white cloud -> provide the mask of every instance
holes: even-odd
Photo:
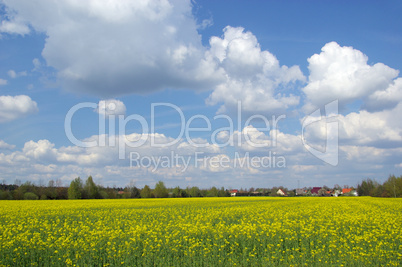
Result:
[[[9,77],[13,79],[18,77],[21,76],[27,76],[27,72],[25,71],[20,72],[18,73],[13,70],[9,70],[7,73]]]
[[[299,97],[291,94],[287,94],[285,89],[288,85],[298,81],[304,81],[305,78],[297,65],[290,68],[286,66],[280,66],[276,57],[267,51],[262,51],[256,37],[250,32],[245,32],[242,27],[234,28],[229,26],[224,29],[224,34],[223,38],[215,37],[210,38],[210,54],[219,61],[221,67],[225,70],[226,76],[226,81],[217,86],[209,97],[207,103],[211,105],[215,105],[219,103],[223,103],[219,112],[224,112],[229,109],[234,110],[237,105],[238,101],[242,101],[242,107],[244,111],[265,112],[283,111],[288,108],[299,104]]]
[[[386,91],[389,86],[393,83],[393,79],[397,77],[399,72],[381,63],[372,65],[367,65],[368,57],[360,51],[350,47],[342,47],[335,42],[331,42],[326,44],[322,49],[322,53],[313,55],[308,59],[309,65],[308,67],[310,72],[309,79],[307,86],[302,89],[306,96],[306,101],[304,109],[308,112],[329,102],[337,99],[341,105],[347,104],[359,99],[364,99],[373,94],[373,98],[379,97],[377,92]]]
[[[196,26],[198,27],[196,28],[203,30],[213,25],[213,19],[211,18],[207,19],[202,20],[202,22]]]
[[[11,145],[2,140],[0,140],[0,149],[10,150],[15,148],[15,145]]]
[[[301,179],[305,176],[313,177],[315,184],[318,180],[323,185],[325,180],[330,180],[336,177],[356,179],[355,173],[348,174],[347,170],[358,168],[369,174],[386,170],[390,166],[397,166],[402,152],[401,148],[387,149],[365,146],[358,146],[348,145],[340,147],[342,166],[335,169],[327,166],[303,149],[300,136],[271,131],[268,135],[253,127],[241,130],[242,134],[248,134],[252,140],[264,143],[270,146],[254,149],[247,146],[236,146],[232,148],[222,148],[204,141],[208,145],[203,148],[194,147],[184,140],[179,140],[176,144],[165,147],[155,147],[151,145],[150,138],[155,138],[157,143],[171,143],[174,139],[157,133],[141,136],[148,140],[142,146],[135,148],[125,147],[125,159],[119,159],[119,151],[118,142],[120,137],[135,141],[142,137],[138,134],[133,134],[125,136],[92,136],[84,141],[102,138],[113,140],[115,145],[84,148],[75,146],[61,147],[57,148],[54,144],[47,140],[32,141],[26,142],[22,150],[8,151],[8,154],[0,153],[0,170],[3,178],[11,182],[17,179],[35,181],[61,178],[66,186],[73,179],[79,176],[84,178],[91,174],[99,182],[106,186],[124,186],[132,179],[136,179],[137,186],[151,185],[160,180],[165,181],[168,186],[200,186],[205,189],[206,185],[225,186],[244,186],[244,182],[252,186],[269,187],[275,185],[283,185],[287,183],[296,185],[294,179]],[[271,143],[273,134],[277,135],[277,142],[275,146]],[[176,158],[191,159],[188,163]],[[133,158],[129,158],[130,152],[136,153]],[[241,152],[233,157],[233,150]],[[335,180],[331,180],[335,183],[342,183]],[[351,166],[352,162],[359,166]],[[257,161],[264,158],[262,162]],[[283,168],[278,166],[284,164]]]
[[[389,85],[387,89],[380,91],[376,91],[370,95],[362,107],[370,111],[377,111],[385,109],[390,109],[394,107],[402,101],[402,78],[397,78]]]
[[[114,99],[110,99],[108,100],[103,100],[99,101],[97,110],[96,111],[100,114],[105,115],[103,116],[118,115],[125,115],[126,111],[126,107],[122,101]]]
[[[40,162],[45,161],[54,161],[56,157],[57,153],[57,149],[54,148],[54,144],[47,140],[40,140],[37,142],[35,142],[31,140],[31,141],[25,143],[25,144],[22,150],[23,154],[27,157],[35,160]]]
[[[365,110],[362,110],[358,112],[352,112],[346,115],[339,114],[333,121],[337,121],[339,124],[339,139],[341,144],[380,147],[394,147],[395,145],[400,146],[402,145],[402,122],[394,116],[402,113],[402,105],[401,103],[391,110],[385,110],[371,113]],[[326,145],[320,141],[326,140],[327,130],[326,119],[321,120],[310,124],[305,128],[304,137],[311,142]]]
[[[34,113],[38,111],[37,104],[36,102],[32,100],[29,96],[23,95],[16,96],[0,96],[0,123],[11,121],[24,116]]]
[[[30,31],[29,27],[24,23],[20,21],[10,21],[2,20],[0,26],[0,33],[2,32],[10,34],[15,34],[24,35],[29,33]]]
[[[16,72],[13,70],[9,70],[7,73],[9,77],[14,78],[18,77],[17,76]]]
[[[214,61],[204,57],[205,49],[202,45],[200,36],[197,31],[197,26],[192,14],[192,5],[190,0],[185,1],[181,0],[117,1],[75,1],[65,0],[59,1],[43,0],[39,1],[5,0],[4,2],[13,13],[15,18],[30,24],[35,30],[45,32],[47,36],[42,54],[48,65],[58,70],[58,77],[67,90],[107,97],[133,93],[145,93],[166,88],[177,88],[208,89],[223,78]]]
[[[0,77],[0,87],[2,85],[6,85],[7,84],[7,80],[1,79]]]

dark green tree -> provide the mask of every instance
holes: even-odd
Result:
[[[172,193],[172,197],[176,198],[187,197],[186,191],[182,189],[178,186],[174,188]]]
[[[225,190],[224,187],[220,187],[222,188],[219,190],[218,196],[221,197],[229,197],[230,195],[229,191]]]
[[[98,187],[93,180],[92,176],[89,176],[86,181],[85,184],[84,188],[85,194],[88,199],[96,199],[100,198],[99,189]]]
[[[380,185],[375,181],[369,178],[362,181],[361,184],[358,184],[357,189],[358,195],[361,196],[374,196],[375,189]]]
[[[73,180],[70,184],[70,186],[68,189],[68,199],[81,199],[82,197],[82,192],[83,188],[82,181],[79,176],[77,178]]]

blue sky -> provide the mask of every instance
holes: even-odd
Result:
[[[368,177],[383,181],[391,174],[400,175],[402,171],[402,80],[400,72],[402,68],[401,1],[163,1],[57,1],[1,0],[0,8],[0,180],[12,184],[16,179],[46,184],[50,179],[59,180],[65,185],[78,176],[84,178],[91,174],[97,183],[107,186],[124,186],[133,181],[137,186],[152,185],[161,180],[168,186],[186,186],[239,188],[284,186],[291,188],[310,186],[354,185]]]

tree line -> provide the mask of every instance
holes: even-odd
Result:
[[[125,187],[105,187],[96,184],[90,175],[85,181],[78,177],[71,181],[69,187],[62,186],[60,181],[56,181],[50,180],[46,187],[42,184],[38,185],[28,181],[23,184],[19,181],[12,185],[0,184],[0,200],[27,200],[66,199],[107,199],[130,198],[164,198],[169,197],[173,198],[196,197],[231,197],[230,190],[223,187],[219,188],[213,186],[208,189],[201,189],[195,186],[184,188],[176,187],[168,189],[162,181],[157,182],[153,190],[148,184],[141,188],[136,187],[133,182]],[[252,187],[247,190],[241,188],[235,196],[276,196],[276,192],[280,188],[288,191],[283,187],[274,187],[270,189],[264,188],[259,188],[255,189]]]
[[[382,184],[378,183],[375,179],[368,178],[363,180],[357,187],[357,191],[359,196],[385,197],[402,197],[402,175],[398,177],[394,175],[390,175],[388,179]]]
[[[132,182],[124,188],[120,187],[105,187],[96,184],[90,175],[84,182],[79,176],[70,182],[69,187],[65,187],[58,184],[51,180],[47,186],[41,185],[36,185],[29,181],[19,185],[15,184],[11,185],[4,184],[0,184],[0,200],[27,200],[66,199],[107,199],[130,198],[162,198],[171,197],[175,198],[180,197],[226,197],[230,196],[229,190],[222,187],[220,188],[212,187],[208,189],[201,189],[195,186],[183,189],[179,187],[171,188],[167,188],[162,181],[158,182],[153,189],[147,184],[141,189],[135,186]]]
[[[56,181],[50,180],[47,186],[42,185],[36,185],[31,182],[19,183],[8,185],[3,182],[0,186],[0,200],[35,200],[39,199],[43,200],[50,199],[106,199],[129,198],[163,198],[170,197],[174,198],[193,197],[230,197],[230,189],[212,187],[208,189],[201,189],[195,186],[182,189],[178,186],[173,188],[167,188],[162,181],[158,182],[152,190],[150,186],[146,185],[141,189],[136,187],[133,182],[125,187],[105,187],[96,184],[90,175],[84,182],[79,176],[73,180],[68,187],[62,186],[60,181]],[[368,178],[363,180],[357,187],[358,196],[387,197],[402,197],[402,176],[391,175],[382,185],[373,179]],[[236,196],[277,196],[277,191],[279,188],[284,190],[288,196],[295,196],[295,190],[289,190],[285,187],[261,188],[255,189],[251,187],[250,189],[239,189]],[[323,189],[329,190],[324,185]],[[341,187],[336,185],[334,188]],[[307,190],[312,188],[304,188]]]

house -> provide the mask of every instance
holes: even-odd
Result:
[[[346,189],[348,188],[344,188],[343,190],[342,188],[342,194],[347,194],[351,196],[358,196],[358,195],[357,191],[352,188]]]
[[[322,188],[320,187],[313,187],[313,189],[311,189],[311,194],[314,195],[319,195],[319,190]]]
[[[236,189],[232,190],[230,192],[231,197],[232,196],[236,196],[237,193],[238,195],[239,191]]]
[[[298,188],[298,190],[297,188],[295,193],[297,194],[295,195],[302,195],[306,194],[306,191],[303,189]]]
[[[343,193],[339,190],[337,189],[335,189],[333,195],[333,196],[337,197],[341,194]]]
[[[345,188],[343,189],[342,190],[342,194],[346,194],[351,192],[353,190],[350,188]]]
[[[286,192],[284,190],[280,189],[277,189],[279,190],[275,193],[278,195],[285,196],[287,196]]]

